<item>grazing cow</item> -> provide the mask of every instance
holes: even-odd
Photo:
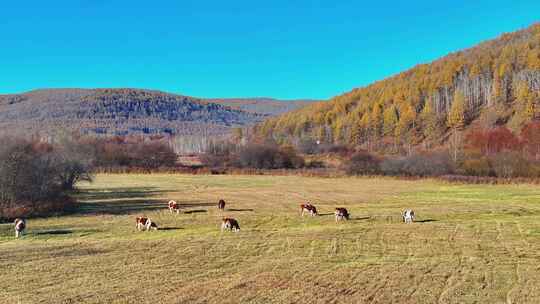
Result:
[[[19,236],[22,236],[26,227],[26,222],[24,219],[18,218],[14,220],[15,230],[15,234],[16,238],[19,238]]]
[[[179,204],[175,201],[174,200],[170,200],[168,203],[168,207],[171,213],[173,213],[174,210],[178,215],[180,212],[180,208]]]
[[[220,199],[218,203],[218,209],[223,211],[225,208],[225,206],[226,202],[222,199]]]
[[[403,222],[408,223],[413,223],[415,219],[415,214],[413,210],[409,209],[408,209],[404,211],[402,215],[403,221]]]
[[[301,212],[301,216],[303,217],[305,212],[308,212],[311,216],[315,216],[318,215],[316,207],[312,205],[312,204],[308,202],[308,203],[300,205]]]
[[[138,231],[144,230],[148,231],[152,229],[157,230],[158,228],[156,223],[151,221],[149,218],[140,216],[136,218],[136,227]]]
[[[232,218],[225,218],[225,216],[222,220],[221,231],[228,230],[232,231],[237,232],[240,230],[239,224],[237,220]]]
[[[349,220],[349,218],[350,214],[349,214],[347,209],[345,208],[335,208],[335,213],[334,211],[336,223],[337,222],[341,220]]]

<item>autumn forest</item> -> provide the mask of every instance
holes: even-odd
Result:
[[[257,134],[261,137],[273,139],[280,143],[294,144],[302,140],[309,140],[358,146],[370,151],[382,151],[386,153],[411,153],[412,149],[427,149],[443,145],[451,145],[453,141],[464,141],[466,131],[479,128],[486,129],[503,126],[516,135],[530,122],[540,117],[540,24],[534,24],[528,28],[517,32],[506,34],[468,49],[454,53],[428,64],[420,64],[411,69],[394,76],[336,97],[327,102],[322,102],[267,120],[257,128]]]

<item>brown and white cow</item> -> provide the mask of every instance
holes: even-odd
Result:
[[[24,219],[18,218],[14,220],[15,230],[15,235],[17,239],[18,237],[23,235],[24,231],[26,228],[26,222]]]
[[[176,201],[172,200],[171,199],[168,203],[168,207],[171,213],[173,213],[175,210],[178,215],[180,212],[180,206]]]
[[[301,216],[304,216],[304,213],[307,212],[312,216],[314,216],[318,215],[318,213],[316,207],[311,204],[309,202],[305,204],[301,204],[300,207],[301,212]]]
[[[334,211],[336,223],[337,222],[341,220],[349,220],[349,218],[350,214],[349,214],[347,209],[345,208],[335,208],[335,213]]]
[[[239,224],[237,220],[233,218],[225,218],[225,216],[222,220],[221,231],[228,230],[232,231],[237,232],[240,230]]]
[[[152,220],[146,217],[140,216],[136,218],[136,227],[138,231],[144,230],[148,231],[152,229],[157,230],[158,228],[156,223],[151,221]]]
[[[218,209],[223,211],[225,208],[226,202],[222,199],[220,199],[218,203]]]

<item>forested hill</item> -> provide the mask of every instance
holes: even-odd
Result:
[[[336,97],[325,103],[317,103],[266,121],[256,127],[260,136],[271,137],[283,142],[296,142],[301,138],[381,148],[385,145],[415,145],[421,143],[441,144],[451,129],[462,130],[471,126],[488,127],[495,125],[504,125],[517,132],[527,121],[539,118],[540,102],[540,24],[535,24],[526,29],[504,35],[471,48],[450,54],[429,64],[420,64],[411,69],[394,76]]]
[[[10,95],[0,95],[0,129],[5,133],[20,131],[28,134],[56,132],[60,130],[77,131],[83,134],[127,135],[132,134],[158,134],[201,135],[209,136],[226,134],[233,127],[241,127],[261,121],[269,115],[252,111],[245,111],[195,98],[156,91],[133,89],[49,89],[45,90],[37,90],[22,94]]]
[[[283,114],[300,108],[320,100],[301,99],[295,100],[279,100],[271,98],[263,98],[237,98],[215,99],[204,99],[205,101],[225,105],[237,109],[249,112],[256,113],[265,114],[273,116]]]

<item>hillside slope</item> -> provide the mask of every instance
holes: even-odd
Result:
[[[320,100],[301,99],[295,100],[279,100],[271,98],[266,98],[237,98],[215,99],[202,99],[208,102],[222,104],[232,108],[254,113],[264,114],[272,116],[279,115],[298,109]]]
[[[50,90],[38,90],[16,95],[0,95],[0,127],[4,132],[49,133],[63,130],[78,131],[84,134],[103,134],[112,135],[145,134],[217,135],[228,133],[231,127],[240,127],[259,122],[268,115],[244,111],[214,103],[210,103],[194,98],[155,91],[132,89],[52,89]]]
[[[535,24],[526,29],[503,35],[496,39],[482,43],[472,48],[450,54],[429,64],[420,64],[411,69],[394,76],[336,97],[325,103],[317,103],[266,121],[255,128],[260,136],[273,138],[282,142],[293,142],[303,138],[319,139],[323,141],[367,146],[371,148],[387,145],[416,145],[423,142],[437,144],[443,142],[449,129],[461,130],[470,126],[485,127],[504,125],[517,132],[525,122],[538,118],[540,99],[540,24]]]

